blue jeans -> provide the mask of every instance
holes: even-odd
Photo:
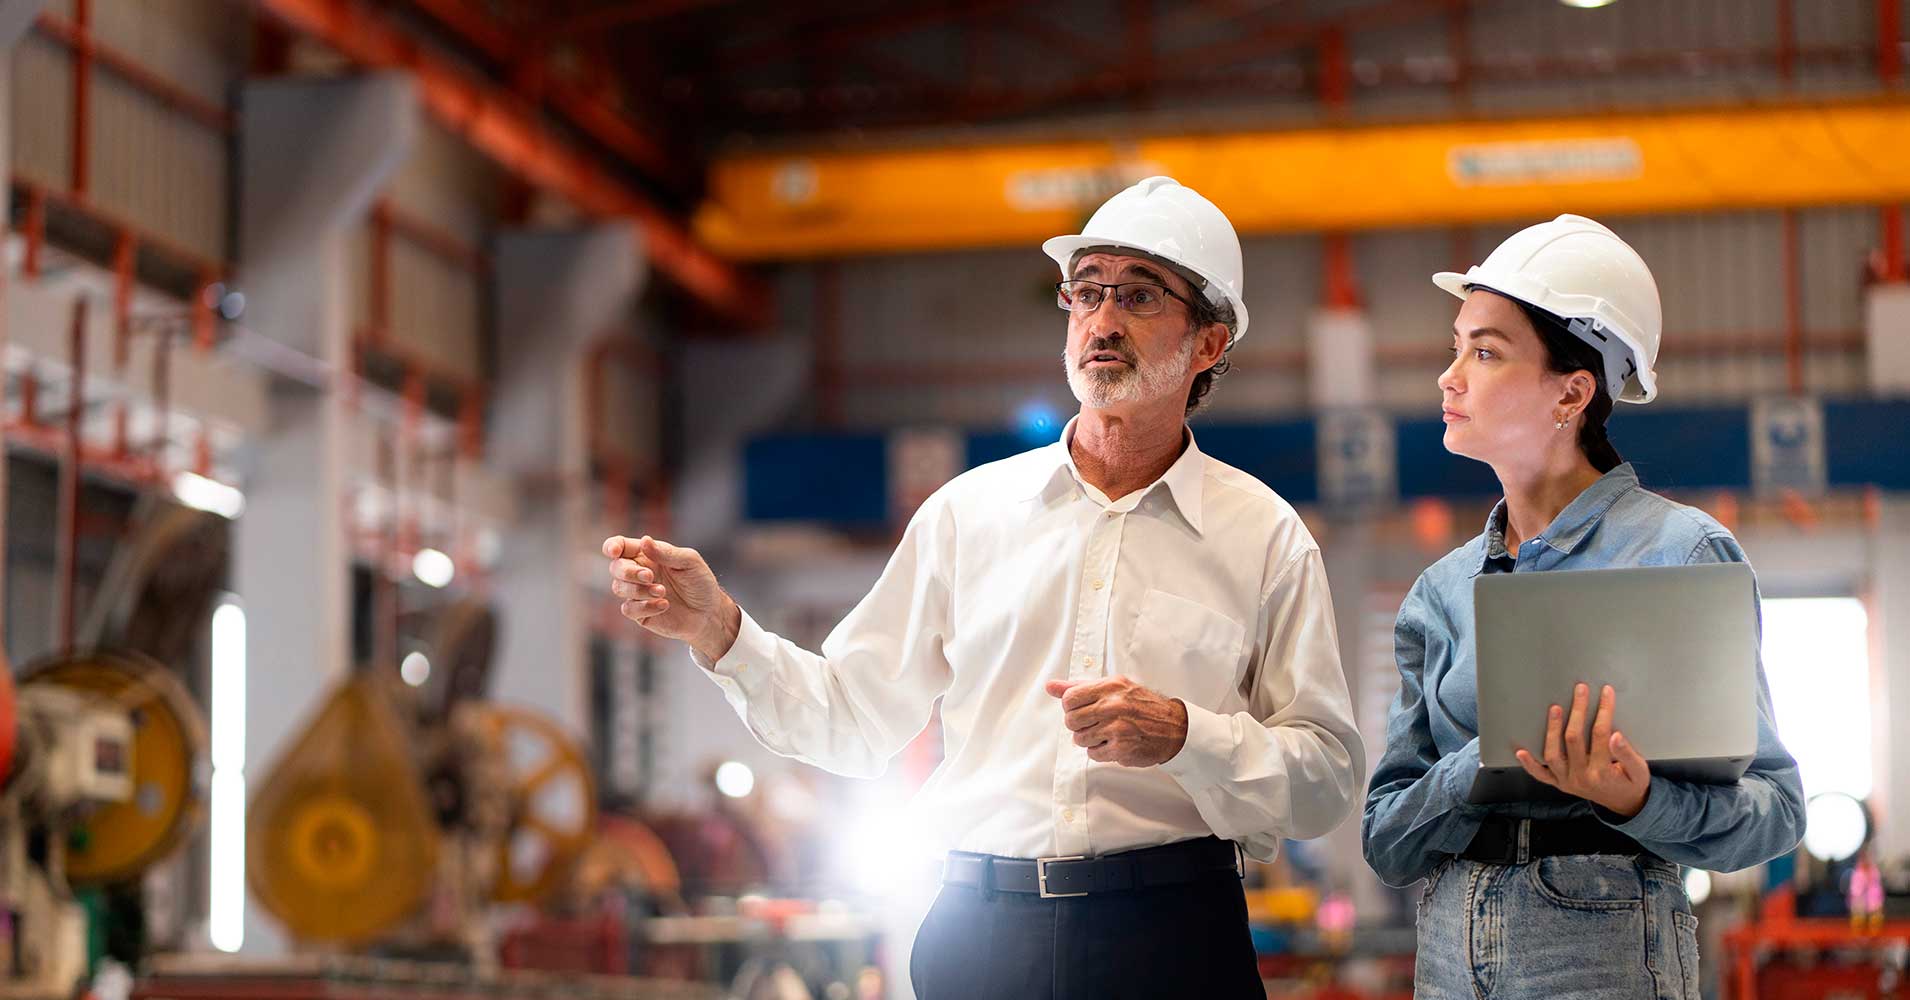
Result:
[[[1677,865],[1654,857],[1598,855],[1540,858],[1521,864],[1495,865],[1450,858],[1438,865],[1427,879],[1419,906],[1414,993],[1416,1000],[1550,1000],[1700,1000],[1696,925]]]

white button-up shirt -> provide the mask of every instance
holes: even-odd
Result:
[[[1015,857],[1098,855],[1211,835],[1239,842],[1250,856],[1270,861],[1281,838],[1316,838],[1338,825],[1357,801],[1366,766],[1339,657],[1329,591],[1317,546],[1293,508],[1257,479],[1204,455],[1192,441],[1160,480],[1115,502],[1084,481],[1070,457],[1071,421],[1060,442],[958,475],[922,504],[875,587],[826,639],[819,656],[765,631],[745,613],[738,639],[722,660],[705,665],[756,738],[773,751],[851,776],[873,776],[926,726],[934,700],[941,696],[944,759],[916,800],[924,829],[946,838],[940,847]],[[1064,724],[1062,708],[1043,683],[1124,675],[1186,704],[1189,733],[1178,756],[1153,768],[1090,761]]]

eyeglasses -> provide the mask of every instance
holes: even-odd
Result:
[[[1112,291],[1116,303],[1122,310],[1133,315],[1142,316],[1158,314],[1165,309],[1168,298],[1178,299],[1192,308],[1192,303],[1160,284],[1149,282],[1132,282],[1109,284],[1083,279],[1059,281],[1056,285],[1058,308],[1075,313],[1089,314],[1098,310],[1108,293]]]

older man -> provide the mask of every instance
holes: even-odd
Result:
[[[658,634],[683,641],[765,747],[843,774],[873,776],[924,727],[939,696],[946,758],[917,800],[930,828],[948,836],[943,889],[919,932],[910,971],[920,998],[1262,996],[1240,882],[1240,853],[1270,860],[1282,839],[1319,837],[1348,816],[1364,774],[1364,758],[1339,660],[1330,597],[1317,546],[1292,508],[1260,481],[1201,453],[1186,425],[1247,325],[1239,244],[1231,224],[1209,201],[1167,177],[1151,177],[1114,196],[1078,234],[1044,244],[1061,269],[1057,303],[1069,313],[1064,367],[1081,407],[1057,443],[958,475],[918,509],[880,580],[814,654],[762,630],[728,597],[698,553],[651,538],[610,537],[603,546],[623,615]]]

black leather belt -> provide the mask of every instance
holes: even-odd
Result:
[[[1003,892],[1036,894],[1044,898],[1067,898],[1099,893],[1183,884],[1223,872],[1244,878],[1244,858],[1234,843],[1211,837],[1092,858],[1078,856],[1031,859],[1010,858],[963,852],[949,852],[944,863],[942,884]]]
[[[1649,853],[1631,837],[1592,818],[1564,820],[1523,820],[1495,815],[1488,817],[1460,857],[1466,860],[1492,864],[1523,864],[1535,858],[1595,854],[1638,856]]]

